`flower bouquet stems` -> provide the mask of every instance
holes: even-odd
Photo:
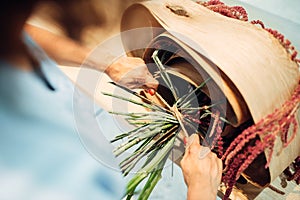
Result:
[[[158,74],[172,94],[175,100],[173,105],[166,104],[162,105],[148,99],[138,93],[123,87],[115,83],[113,84],[134,95],[142,101],[140,101],[113,94],[105,93],[104,94],[145,108],[149,112],[145,113],[131,113],[111,112],[111,114],[124,116],[128,123],[136,127],[128,132],[116,136],[111,142],[115,142],[121,140],[125,140],[115,148],[114,153],[115,157],[120,155],[129,149],[136,148],[131,154],[120,163],[120,167],[125,177],[138,166],[138,163],[143,162],[142,166],[137,168],[139,169],[127,184],[126,195],[128,200],[136,193],[138,185],[147,179],[140,193],[138,199],[143,200],[148,198],[157,183],[160,179],[163,168],[179,134],[184,134],[184,137],[189,137],[188,133],[198,133],[202,139],[202,143],[214,148],[214,144],[217,140],[207,140],[208,137],[214,138],[217,133],[220,133],[219,121],[224,119],[220,117],[220,112],[211,108],[217,107],[217,104],[195,106],[191,102],[198,98],[198,95],[206,84],[210,79],[206,80],[197,87],[183,96],[179,96],[175,86],[160,59],[158,55],[164,56],[167,52],[160,50],[155,50],[152,57],[158,69]],[[208,136],[206,134],[211,119],[213,119],[213,123]]]

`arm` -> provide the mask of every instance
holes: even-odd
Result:
[[[26,24],[24,28],[29,35],[41,46],[46,53],[60,65],[77,66],[79,67],[82,63],[87,55],[89,54],[90,50],[90,49],[85,47],[74,41],[73,40],[66,37],[57,35],[41,28],[28,24]]]
[[[143,87],[156,89],[159,83],[152,76],[149,72],[143,60],[139,58],[127,57],[122,57],[117,60],[111,64],[110,61],[114,60],[118,55],[114,56],[107,50],[103,48],[105,52],[101,51],[101,55],[96,57],[94,56],[88,56],[92,50],[76,42],[69,38],[57,35],[50,32],[41,28],[36,27],[32,25],[26,24],[24,28],[29,35],[44,49],[46,53],[60,65],[75,66],[80,67],[83,62],[88,65],[88,67],[104,72],[109,75],[112,80],[122,85],[126,86],[130,88],[141,88]]]
[[[222,168],[222,164],[221,160],[217,158],[215,154],[209,151],[207,155],[200,159],[200,154],[205,151],[207,147],[200,146],[199,139],[198,135],[194,134],[189,138],[189,145],[187,145],[186,151],[184,156],[181,162],[181,166],[186,184],[188,188],[187,200],[216,200],[218,187],[221,181]]]

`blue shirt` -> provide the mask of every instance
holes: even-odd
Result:
[[[81,140],[88,141],[88,137],[84,139],[77,134],[78,126],[82,135],[100,135],[99,139],[103,138],[102,134],[98,132],[100,127],[95,127],[94,121],[111,120],[109,115],[100,108],[96,108],[98,115],[85,111],[84,105],[94,105],[80,90],[74,89],[73,85],[68,79],[47,56],[25,33],[24,41],[30,52],[39,62],[41,73],[34,71],[23,71],[10,64],[0,60],[0,200],[82,200],[121,199],[125,188],[125,184],[122,176],[116,166],[107,140],[103,141],[102,145],[98,145],[96,150],[101,156],[97,156],[98,161],[85,148]],[[76,120],[74,120],[73,102],[77,100],[83,102],[76,109]],[[106,163],[97,162],[102,158]],[[82,122],[77,124],[78,120]]]

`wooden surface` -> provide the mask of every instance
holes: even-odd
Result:
[[[144,26],[149,20],[149,14],[142,14],[139,10],[141,10],[145,13],[148,11],[159,24],[168,31],[175,35],[179,35],[178,39],[184,39],[180,36],[184,35],[191,41],[188,45],[207,57],[221,69],[230,79],[236,86],[244,98],[248,106],[254,120],[256,122],[284,103],[291,94],[298,82],[299,78],[299,72],[296,63],[291,61],[286,51],[274,37],[266,31],[248,22],[241,21],[225,17],[189,0],[159,0],[155,1],[147,1],[132,7],[124,14],[126,19],[122,30]],[[188,13],[187,17],[175,14],[167,6],[179,7]],[[126,20],[131,22],[127,28]]]

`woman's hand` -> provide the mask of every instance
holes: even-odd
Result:
[[[184,178],[188,188],[188,200],[215,200],[217,195],[217,190],[219,185],[221,181],[222,169],[222,161],[213,153],[212,153],[208,147],[204,147],[200,145],[198,135],[194,134],[190,137],[185,153],[185,154],[180,164],[183,172]]]
[[[132,89],[141,88],[148,89],[152,89],[156,90],[158,86],[158,81],[155,79],[153,77],[148,70],[147,67],[144,62],[141,58],[131,57],[122,57],[108,67],[105,71],[110,77],[112,80],[119,84],[127,87]]]

